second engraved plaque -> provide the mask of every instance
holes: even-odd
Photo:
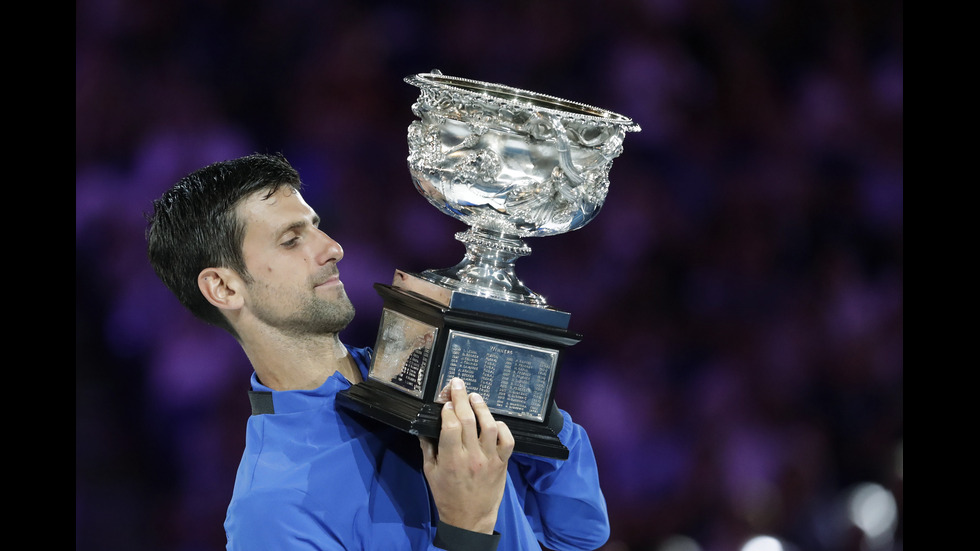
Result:
[[[459,331],[451,330],[448,338],[447,355],[444,359],[439,388],[445,388],[454,376],[464,380],[468,389],[481,395],[492,412],[540,422],[544,420],[552,383],[558,360],[558,350],[520,344]]]

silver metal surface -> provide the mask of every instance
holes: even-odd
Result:
[[[558,359],[558,351],[450,329],[439,388],[447,388],[453,377],[459,377],[465,382],[466,388],[481,395],[491,412],[540,422],[544,420],[550,400]],[[444,404],[447,400],[445,396],[440,395],[435,402]]]
[[[613,160],[621,154],[625,133],[641,130],[630,118],[596,107],[507,86],[442,75],[436,71],[407,77],[405,81],[420,88],[420,95],[411,108],[418,118],[408,126],[409,168],[416,188],[439,210],[470,225],[470,229],[455,236],[467,247],[464,259],[454,267],[422,272],[421,277],[447,287],[480,296],[546,307],[546,299],[526,287],[514,273],[515,260],[532,252],[522,238],[556,235],[581,228],[597,216],[609,189],[609,173]]]
[[[369,377],[416,398],[422,398],[428,376],[433,346],[438,336],[438,328],[414,319],[396,311],[384,309],[371,366],[369,373]]]

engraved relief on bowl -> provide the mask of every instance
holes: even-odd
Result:
[[[409,76],[406,81],[420,88],[420,95],[412,108],[417,118],[408,128],[409,168],[418,191],[441,211],[473,227],[519,237],[533,237],[559,234],[581,228],[597,215],[609,190],[609,173],[613,160],[621,154],[625,132],[640,130],[630,119],[603,109],[506,86],[431,73]]]

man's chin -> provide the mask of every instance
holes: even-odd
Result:
[[[344,300],[339,302],[319,302],[311,305],[304,318],[307,319],[312,330],[318,333],[328,334],[329,333],[338,333],[347,327],[353,321],[355,314],[355,310],[349,300]]]

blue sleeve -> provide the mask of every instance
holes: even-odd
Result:
[[[226,519],[227,551],[266,551],[270,549],[287,549],[291,551],[339,551],[345,548],[337,534],[330,534],[326,526],[300,505],[301,499],[290,499],[282,494],[292,491],[273,490],[250,492],[247,497],[233,501]]]
[[[595,550],[607,542],[610,532],[609,520],[605,499],[599,485],[597,465],[592,447],[585,429],[574,423],[567,412],[560,411],[565,421],[558,437],[569,450],[569,457],[565,461],[522,454],[513,454],[508,469],[513,480],[523,482],[522,494],[525,512],[539,540],[547,547],[556,551],[573,550]]]

